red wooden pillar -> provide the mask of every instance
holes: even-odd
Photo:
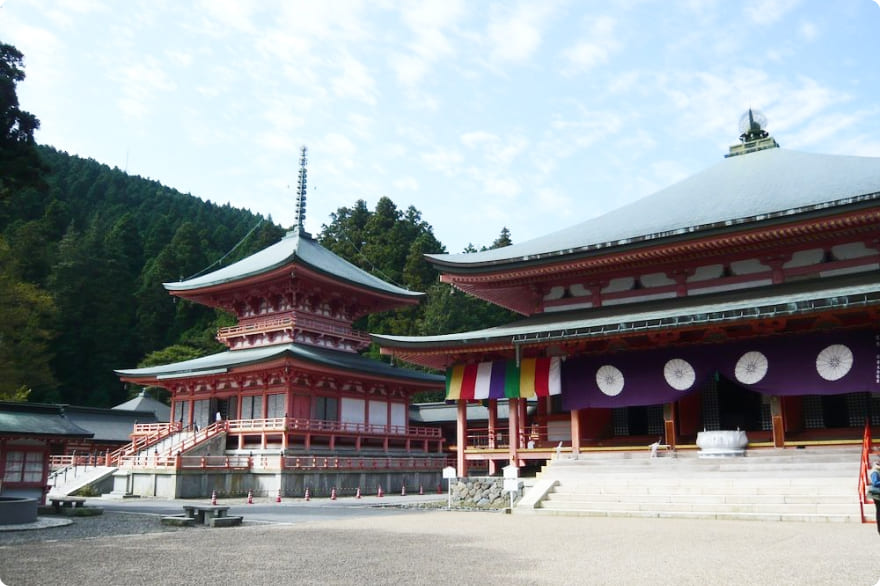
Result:
[[[496,436],[497,426],[497,399],[489,399],[488,404],[488,446],[491,450],[497,448],[497,440]],[[497,462],[493,459],[488,460],[488,471],[489,475],[493,475],[497,473]]]
[[[770,404],[772,428],[773,439],[774,447],[781,448],[785,446],[785,434],[783,414],[782,401],[779,396],[774,395],[770,397]]]
[[[663,407],[665,442],[668,445],[674,448],[677,440],[676,435],[676,430],[675,403],[666,403]]]
[[[519,406],[521,399],[509,399],[508,407],[509,435],[509,458],[512,465],[519,466],[517,456],[517,452],[519,444],[520,433],[519,410]]]
[[[459,478],[467,477],[467,462],[465,456],[465,452],[467,445],[467,400],[459,400],[457,403],[457,447],[456,455],[457,461],[457,474]]]
[[[578,455],[580,448],[581,431],[580,420],[580,409],[573,409],[570,413],[571,421],[570,430],[571,438],[571,446],[572,456],[575,457]]]

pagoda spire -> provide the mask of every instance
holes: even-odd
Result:
[[[297,192],[294,229],[304,236],[309,236],[304,227],[306,208],[307,176],[307,146],[301,146],[300,166],[297,187]]]

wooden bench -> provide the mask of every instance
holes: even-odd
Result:
[[[48,499],[56,513],[62,513],[62,508],[76,508],[85,506],[85,498],[81,497],[63,496],[49,496]]]

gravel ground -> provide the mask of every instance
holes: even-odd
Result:
[[[100,517],[78,518],[73,526],[32,532],[0,533],[0,579],[8,586],[39,584],[94,585],[184,584],[188,585],[265,584],[436,584],[659,585],[751,584],[872,586],[880,575],[880,563],[873,553],[880,542],[874,525],[693,520],[561,517],[439,511],[414,511],[403,514],[300,523],[293,525],[250,524],[225,529],[162,527],[155,516],[106,512]]]

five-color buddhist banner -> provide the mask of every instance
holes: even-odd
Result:
[[[521,359],[519,367],[513,360],[502,360],[472,364],[464,364],[453,366],[447,370],[446,383],[446,400],[473,400],[542,397],[561,394],[561,363],[558,357],[551,358],[531,358]]]
[[[563,409],[606,408],[672,403],[691,393],[701,391],[713,377],[722,377],[746,390],[771,395],[832,395],[857,392],[880,392],[880,333],[869,331],[843,331],[839,332],[768,337],[752,340],[571,357],[563,362],[558,358],[523,358],[518,367],[512,359],[455,366],[447,369],[446,400],[472,400],[541,397],[562,394]]]

